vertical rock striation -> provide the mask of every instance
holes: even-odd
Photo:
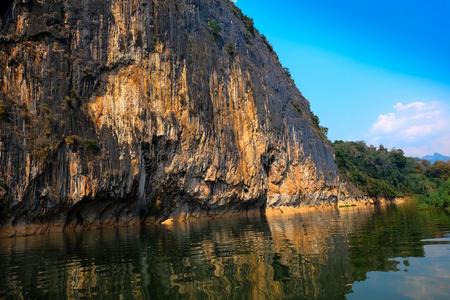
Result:
[[[24,0],[10,1],[7,9],[2,9],[0,40],[0,190],[2,221],[18,225],[33,222],[91,223],[103,220],[127,220],[135,217],[150,218],[159,221],[175,216],[183,218],[200,214],[269,207],[309,205],[335,202],[339,193],[339,180],[330,145],[313,120],[308,101],[300,93],[264,37],[253,28],[251,22],[228,0]]]

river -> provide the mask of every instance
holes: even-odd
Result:
[[[138,228],[129,228],[4,239],[0,239],[0,299],[216,299],[450,299],[450,212],[443,210],[417,210],[413,204],[380,208],[348,208],[340,210],[316,211],[289,216],[245,217]]]

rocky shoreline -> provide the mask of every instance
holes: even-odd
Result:
[[[148,218],[144,219],[136,218],[125,219],[119,220],[115,218],[81,224],[70,224],[58,222],[51,222],[42,224],[36,223],[26,224],[14,226],[10,225],[0,227],[0,238],[13,238],[54,233],[99,230],[106,228],[116,228],[152,225],[170,226],[174,224],[197,222],[207,220],[263,216],[268,218],[275,217],[287,217],[299,214],[311,213],[330,210],[346,210],[350,209],[382,207],[390,205],[402,205],[408,202],[409,198],[386,199],[382,198],[380,199],[363,198],[344,201],[338,204],[323,204],[314,206],[282,207],[274,207],[263,209],[255,209],[228,211],[224,211],[212,213],[200,213],[193,215],[181,215],[158,221],[156,219]]]

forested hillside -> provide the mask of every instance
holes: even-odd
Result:
[[[343,177],[351,182],[360,190],[367,195],[373,197],[382,197],[391,198],[407,196],[416,196],[424,205],[446,207],[450,206],[450,162],[437,162],[431,165],[428,161],[407,157],[405,156],[402,150],[397,149],[389,150],[382,146],[377,148],[373,146],[369,146],[362,142],[351,142],[337,141],[333,144],[336,156],[336,162]]]

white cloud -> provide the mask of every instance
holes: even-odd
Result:
[[[414,102],[406,104],[399,102],[394,105],[394,108],[398,111],[402,111],[410,109],[421,110],[425,108],[426,107],[426,103],[422,102]]]
[[[388,147],[403,148],[407,154],[414,156],[422,156],[430,153],[439,152],[446,154],[450,154],[450,114],[447,107],[443,103],[435,101],[429,102],[415,101],[417,102],[405,103],[398,102],[394,106],[394,111],[379,115],[376,121],[371,128],[369,142],[373,144],[383,144]]]

